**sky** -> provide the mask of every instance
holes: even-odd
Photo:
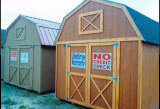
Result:
[[[84,0],[1,0],[1,29],[7,29],[7,28],[18,16],[20,14],[29,16],[43,19],[61,23],[64,16],[66,15],[82,2]],[[125,4],[132,8],[153,19],[159,22],[159,0],[112,0],[112,1]]]

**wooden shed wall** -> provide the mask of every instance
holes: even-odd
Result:
[[[159,107],[159,46],[157,45],[150,44],[146,43],[142,43],[142,104],[141,102],[142,106],[142,109],[158,109]]]
[[[40,90],[41,93],[48,91],[47,92],[55,90],[55,71],[56,57],[55,59],[56,53],[56,47],[42,46],[41,47],[41,83],[40,81],[41,85],[41,90],[40,88],[41,92]]]
[[[4,47],[4,56],[3,54],[4,62],[4,68],[3,77],[3,81],[7,82],[8,80],[9,82],[9,78],[7,77],[9,77],[9,73],[6,72],[9,72],[8,66],[9,62],[8,64],[9,60],[9,51],[8,47]]]
[[[66,84],[66,60],[65,62],[66,58],[66,50],[67,49],[63,48],[63,43],[62,45],[60,44],[59,43],[56,47],[57,51],[56,50],[57,54],[56,52],[57,57],[56,55],[57,60],[56,65],[57,63],[56,76],[56,81],[55,79],[56,85],[56,97],[61,99],[66,100],[65,96]]]
[[[89,3],[88,3],[74,14],[66,20],[65,25],[64,23],[64,28],[62,28],[62,32],[60,36],[58,41],[67,41],[84,40],[102,39],[109,38],[113,38],[130,37],[135,37],[137,36],[130,23],[122,9],[106,5],[90,1]],[[80,14],[89,12],[94,11],[102,10],[103,8],[104,21],[104,25],[103,29],[104,29],[102,33],[95,34],[79,35],[78,32],[78,22],[79,16]]]
[[[40,78],[41,74],[40,76],[41,72],[41,67],[40,69],[41,63],[41,46],[34,46],[33,49],[33,56],[34,54],[33,59],[33,75],[32,73],[33,77],[33,90],[37,92],[40,92]]]
[[[127,42],[121,42],[120,45],[120,65],[119,86],[119,109],[137,109],[137,94],[138,76],[138,41],[131,41]]]

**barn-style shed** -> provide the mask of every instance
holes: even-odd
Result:
[[[4,82],[10,84],[23,88],[41,93],[52,91],[55,89],[55,66],[55,58],[56,52],[55,41],[61,24],[54,22],[40,19],[22,15],[21,15],[16,18],[16,20],[7,28],[7,32],[6,34],[4,44]]]
[[[132,9],[125,5],[109,1],[103,0],[86,0],[66,16],[64,18],[58,36],[56,43],[56,49],[57,53],[56,58],[56,97],[60,99],[79,104],[87,107],[96,108],[119,109],[157,109],[159,106],[159,36],[159,23],[155,21]]]
[[[1,43],[1,49],[0,53],[1,57],[1,81],[3,78],[3,44],[6,32],[6,30],[5,29],[1,29],[1,39],[0,37]]]

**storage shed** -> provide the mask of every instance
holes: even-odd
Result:
[[[7,31],[4,43],[4,82],[10,84],[23,88],[41,93],[52,91],[55,89],[55,61],[56,49],[55,45],[56,37],[58,33],[61,24],[54,22],[40,19],[22,15],[20,15],[7,29]]]
[[[109,1],[103,0],[85,0],[76,8],[66,16],[64,17],[58,37],[56,43],[56,48],[57,52],[56,59],[56,89],[55,93],[57,98],[82,105],[87,107],[96,108],[119,109],[157,109],[159,106],[159,23],[155,21],[132,9],[125,5]]]
[[[6,32],[6,30],[5,29],[1,29],[1,39],[0,37],[1,43],[1,49],[0,53],[1,57],[1,81],[3,78],[3,44]]]

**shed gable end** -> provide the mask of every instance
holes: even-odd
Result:
[[[34,23],[33,25],[30,21],[23,19],[25,18],[21,18],[17,20],[12,27],[7,30],[6,38],[5,39],[4,46],[9,46],[24,45],[40,45],[39,39],[37,35],[38,35],[36,31],[37,31],[34,25]]]
[[[94,2],[95,1],[90,1],[87,3],[74,13],[68,18],[67,17],[64,23],[58,39],[59,42],[64,41],[68,41],[87,40],[92,40],[101,39],[120,38],[133,37],[137,37],[137,35],[130,22],[124,12],[122,8],[115,7],[108,5],[100,3]],[[98,10],[103,10],[103,22],[101,25],[103,28],[103,30],[99,32],[90,32],[86,34],[79,34],[79,32],[82,28],[78,25],[83,22],[79,22],[79,16],[83,15],[85,13],[91,13],[95,11],[100,11]],[[95,27],[91,24],[94,24],[96,27],[96,24],[100,24],[100,20],[93,20],[94,23],[90,22],[88,22],[88,23],[93,26],[89,26],[93,28],[88,28],[88,30],[91,30]]]

